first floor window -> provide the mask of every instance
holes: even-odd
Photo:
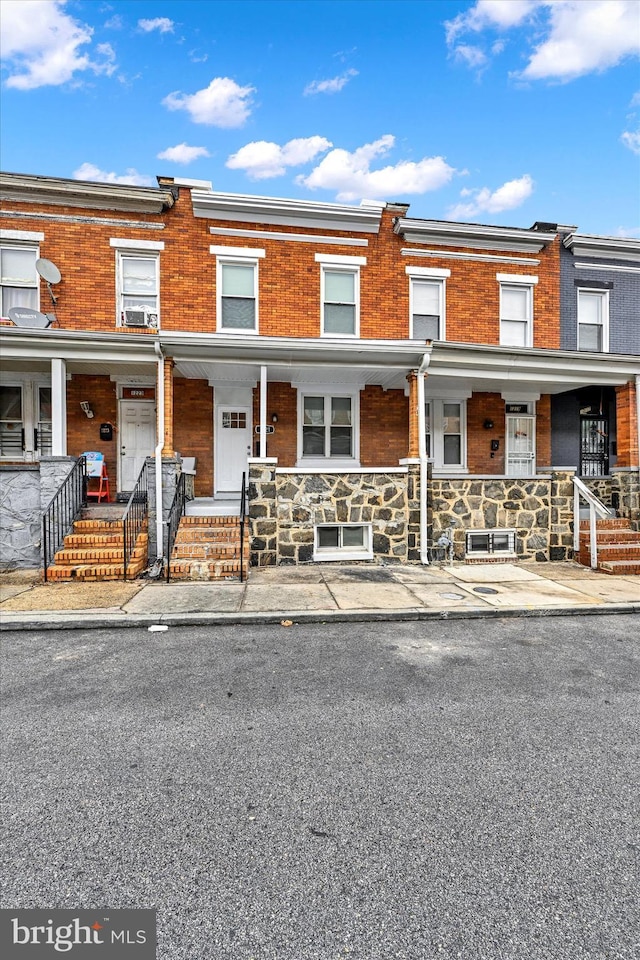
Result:
[[[353,446],[352,397],[328,396],[303,396],[302,457],[341,458],[350,458],[354,457]]]
[[[500,289],[500,344],[506,346],[527,347],[532,345],[533,297],[533,287],[529,285],[523,285],[508,283],[502,283]]]
[[[158,327],[159,315],[159,259],[154,256],[137,256],[121,253],[119,259],[119,284],[120,316],[122,325]]]
[[[0,316],[7,318],[9,309],[13,307],[21,307],[29,309],[38,309],[39,302],[38,291],[38,279],[35,265],[38,254],[37,249],[32,247],[4,245],[0,249]]]
[[[448,469],[460,469],[466,466],[466,405],[464,401],[454,400],[429,400],[425,406],[426,456],[432,459],[436,468]]]
[[[315,528],[315,540],[314,559],[319,560],[350,559],[370,559],[372,555],[371,524],[336,524],[334,525],[320,525]]]
[[[220,320],[219,327],[224,330],[235,330],[255,332],[257,328],[257,285],[256,280],[257,264],[221,262],[219,269],[220,291],[219,312]]]
[[[21,386],[11,385],[9,386],[0,386],[0,457],[14,459],[22,459],[24,451],[23,393]]]
[[[607,335],[608,325],[608,292],[597,290],[578,290],[578,350],[596,352],[608,351]]]
[[[25,380],[21,383],[7,384],[0,385],[0,458],[7,460],[15,460],[50,455],[52,450],[52,432],[51,387],[35,383],[31,380]]]

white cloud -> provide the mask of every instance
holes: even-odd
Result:
[[[142,19],[138,20],[138,27],[143,31],[148,33],[156,30],[161,33],[174,32],[174,22],[168,18],[164,17],[159,17],[151,19]]]
[[[385,135],[378,140],[362,146],[351,153],[343,149],[333,149],[309,175],[296,178],[297,183],[310,189],[324,189],[337,191],[337,200],[348,202],[366,197],[374,199],[396,199],[411,194],[420,194],[439,188],[449,181],[455,171],[440,157],[425,158],[417,162],[404,161],[375,170],[370,169],[372,162],[378,157],[386,154],[396,144],[393,135]]]
[[[601,72],[620,63],[625,57],[640,54],[640,6],[636,0],[560,0],[549,5],[550,19],[550,34],[536,49],[521,76],[526,79],[551,79],[570,80],[594,71]]]
[[[620,138],[623,144],[627,147],[634,153],[640,155],[640,128],[636,131],[624,131]]]
[[[477,64],[465,54],[465,44],[458,39],[471,32],[477,35],[486,30],[506,31],[511,29],[530,27],[532,51],[527,66],[513,77],[529,80],[549,79],[567,81],[595,71],[603,71],[620,63],[623,59],[640,53],[640,6],[636,0],[477,0],[474,6],[445,24],[446,39],[453,55],[473,68]],[[505,44],[500,40],[490,48],[493,55],[502,51]]]
[[[243,169],[252,180],[266,179],[283,175],[288,167],[298,166],[308,162],[331,147],[332,143],[323,137],[313,135],[312,137],[294,139],[281,146],[273,142],[257,141],[249,143],[227,159],[226,166],[231,169]]]
[[[633,238],[640,237],[640,227],[627,228],[623,227],[618,227],[615,235],[622,238]]]
[[[84,162],[73,174],[73,178],[79,180],[86,180],[105,183],[116,184],[127,184],[139,186],[150,186],[155,184],[152,177],[140,174],[133,168],[129,168],[124,175],[118,175],[114,172],[110,172],[104,171],[89,162]]]
[[[190,146],[183,142],[173,147],[169,147],[163,151],[157,154],[157,158],[163,160],[186,165],[201,157],[209,157],[211,153],[204,147],[194,146]]]
[[[93,32],[91,27],[76,20],[64,12],[65,0],[31,0],[28,4],[21,0],[2,0],[1,37],[2,59],[11,72],[5,86],[23,90],[29,90],[48,85],[60,85],[69,81],[77,72],[90,70],[97,74],[104,73],[111,76],[115,69],[115,54],[109,44],[101,44],[95,50],[103,60],[93,60],[88,51],[80,49],[91,43]]]
[[[455,59],[466,64],[468,67],[477,69],[483,67],[488,63],[488,58],[479,47],[465,44],[460,44],[455,47],[454,53]]]
[[[314,81],[307,86],[304,91],[304,95],[312,95],[320,93],[332,94],[340,91],[349,81],[353,77],[358,75],[358,71],[354,69],[350,69],[341,75],[334,78],[320,81]]]
[[[251,113],[251,95],[256,90],[250,86],[241,87],[230,78],[214,78],[207,87],[193,94],[185,94],[176,91],[169,94],[162,102],[170,110],[187,110],[193,122],[225,128],[241,127]]]
[[[633,95],[633,96],[630,103],[630,106],[634,107],[636,106],[640,106],[640,90]]]
[[[529,174],[525,174],[521,178],[508,181],[494,191],[486,187],[476,190],[466,188],[461,191],[461,197],[472,197],[469,202],[457,204],[448,211],[448,218],[452,220],[460,220],[473,219],[483,213],[495,214],[518,207],[531,196],[534,186],[534,182]]]

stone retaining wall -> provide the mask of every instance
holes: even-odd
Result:
[[[413,559],[417,544],[415,528],[417,505],[417,491],[414,471],[411,467],[399,473],[379,470],[364,473],[334,472],[329,473],[277,472],[275,461],[250,464],[251,565],[256,566],[307,563],[313,560],[315,525],[323,523],[372,524],[374,562],[404,562]]]
[[[612,507],[613,481],[611,476],[604,476],[602,477],[580,477],[585,486],[607,507]]]
[[[640,531],[640,476],[637,468],[628,468],[626,469],[612,470],[612,500],[618,516],[629,520],[632,527]]]
[[[28,465],[3,465],[0,471],[0,527],[2,534],[0,538],[0,569],[7,570],[22,568],[37,568],[41,563],[41,485],[39,464]]]

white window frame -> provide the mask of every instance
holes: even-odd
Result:
[[[329,561],[366,560],[373,559],[373,536],[371,523],[324,523],[314,526],[314,546],[313,559],[318,562]],[[342,538],[342,531],[346,528],[358,528],[363,530],[363,546],[359,549],[350,549],[343,547],[340,542],[336,549],[320,547],[318,532],[320,528],[337,528],[339,532],[339,542]]]
[[[534,289],[538,282],[538,276],[497,273],[496,278],[499,284],[500,345],[515,348],[529,348],[533,346],[534,309]],[[518,322],[511,320],[507,321],[503,316],[503,293],[506,288],[513,288],[524,289],[527,293],[527,317],[521,321],[525,327],[525,342],[522,346],[504,343],[502,329],[503,322]]]
[[[446,281],[451,275],[451,270],[443,268],[434,268],[414,266],[409,266],[405,268],[409,280],[409,339],[416,339],[414,331],[414,283],[429,282],[439,285],[439,327],[437,340],[446,341]]]
[[[583,349],[580,346],[580,329],[581,325],[580,316],[580,303],[581,295],[596,296],[601,300],[601,315],[602,319],[601,326],[601,337],[602,345],[600,351],[583,351],[586,352],[600,352],[605,353],[609,352],[609,290],[605,289],[585,287],[578,287],[576,296],[577,322],[577,336],[576,345],[579,352]]]
[[[216,257],[216,329],[217,333],[234,336],[254,336],[259,334],[259,262],[266,257],[265,249],[212,245],[209,252]],[[224,265],[235,265],[254,268],[254,289],[255,319],[254,328],[250,329],[246,328],[222,326],[222,317],[223,285],[222,281]]]
[[[320,304],[321,316],[320,320],[321,336],[329,338],[344,339],[359,339],[360,335],[360,267],[366,265],[367,257],[349,256],[345,255],[315,254],[315,261],[320,264]],[[325,278],[327,272],[334,273],[343,273],[353,275],[354,279],[354,333],[325,332]]]
[[[43,453],[41,447],[35,448],[35,430],[39,424],[39,409],[38,400],[40,387],[52,388],[51,380],[41,376],[37,377],[27,374],[22,376],[18,374],[10,377],[0,378],[0,387],[15,387],[21,389],[21,399],[22,417],[20,430],[24,430],[24,449],[16,455],[10,455],[0,454],[0,462],[35,462],[42,456],[50,455],[48,452]]]
[[[0,316],[4,319],[8,319],[8,309],[4,311],[4,297],[1,292],[5,287],[18,288],[28,290],[35,290],[35,306],[28,308],[40,311],[40,279],[35,268],[35,264],[40,256],[39,244],[32,239],[35,237],[44,239],[44,235],[18,231],[0,231],[0,250],[27,250],[34,253],[34,283],[30,284],[2,284],[0,275]]]
[[[161,323],[160,280],[160,250],[164,249],[164,243],[157,243],[141,241],[134,244],[134,241],[126,241],[110,240],[112,246],[118,245],[116,251],[116,327],[130,329],[124,322],[124,279],[123,264],[125,260],[135,259],[140,260],[149,260],[155,263],[155,288],[153,293],[148,293],[149,297],[155,297],[156,307],[150,311],[158,315],[156,325],[150,323],[151,329],[160,329]],[[120,243],[127,243],[127,246],[119,246]]]
[[[434,473],[446,474],[453,473],[467,473],[467,398],[458,395],[449,397],[425,397],[425,415],[430,421],[430,429],[428,433],[431,439],[431,450],[428,458],[433,464]],[[444,404],[459,403],[460,411],[461,458],[459,464],[444,464]],[[427,412],[428,405],[430,405],[430,418]]]
[[[298,426],[297,461],[296,466],[302,468],[310,468],[319,467],[338,470],[358,468],[360,464],[360,388],[352,389],[343,385],[328,386],[311,384],[298,385]],[[325,398],[325,452],[328,448],[330,423],[327,419],[327,412],[330,408],[331,398],[349,398],[351,402],[352,457],[313,456],[303,455],[304,398],[308,396]]]
[[[481,558],[497,556],[504,557],[517,557],[517,534],[515,528],[488,528],[484,529],[465,530],[465,556],[468,558]],[[486,536],[488,539],[488,550],[470,550],[470,542],[474,537]],[[508,544],[506,549],[495,549],[494,542],[496,538],[506,536],[508,540]]]

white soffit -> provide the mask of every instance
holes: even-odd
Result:
[[[431,221],[400,217],[394,223],[394,232],[410,243],[418,243],[441,244],[446,246],[478,249],[538,253],[555,239],[556,233],[517,228],[502,227],[442,221]]]
[[[365,233],[379,233],[382,211],[380,207],[354,206],[248,195],[229,194],[191,189],[191,197],[194,216],[224,221],[299,227]]]

